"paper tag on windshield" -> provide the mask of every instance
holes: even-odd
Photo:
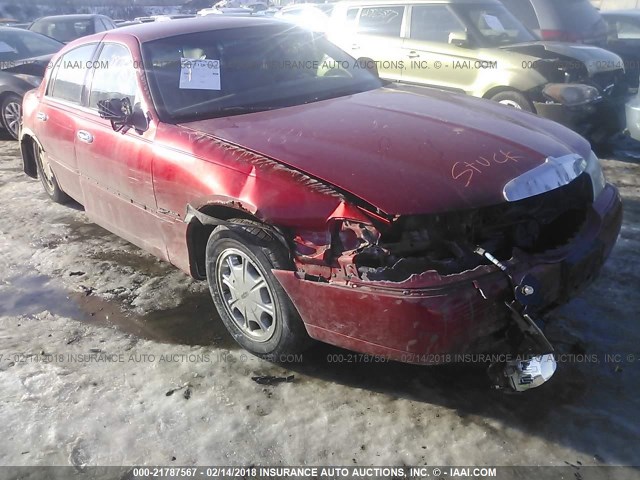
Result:
[[[2,41],[0,41],[0,53],[17,53],[17,51],[12,47],[6,43]]]
[[[492,15],[484,14],[483,17],[484,20],[489,27],[491,29],[495,31],[505,31],[504,27],[498,18],[498,17]]]
[[[181,71],[179,89],[221,90],[221,81],[220,64],[219,60],[181,58]]]

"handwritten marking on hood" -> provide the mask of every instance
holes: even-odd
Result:
[[[453,164],[451,171],[451,175],[454,180],[458,180],[465,183],[465,188],[469,187],[475,177],[482,174],[496,165],[505,164],[509,162],[517,163],[521,158],[510,152],[505,152],[501,150],[488,158],[483,156],[473,161],[463,162],[457,162]]]

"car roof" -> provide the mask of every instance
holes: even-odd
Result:
[[[349,0],[339,2],[335,5],[352,5],[356,6],[363,5],[397,5],[420,4],[465,4],[476,5],[481,4],[485,5],[490,4],[501,4],[500,0],[372,0],[368,1],[364,0]]]
[[[204,17],[182,19],[178,22],[153,22],[123,27],[83,38],[83,40],[94,40],[102,37],[106,41],[111,37],[122,35],[129,35],[137,38],[140,43],[144,43],[155,40],[184,34],[197,33],[214,30],[221,30],[239,28],[248,28],[267,25],[292,26],[288,23],[267,17],[250,17],[215,15],[202,16]]]

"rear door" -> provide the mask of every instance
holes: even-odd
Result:
[[[128,128],[120,132],[114,131],[110,122],[100,117],[98,111],[98,101],[128,98],[132,105],[139,103],[144,112],[147,108],[141,104],[142,98],[136,65],[131,51],[127,45],[119,43],[106,43],[101,46],[98,57],[87,79],[87,95],[85,101],[86,108],[80,114],[76,124],[75,142],[82,187],[87,214],[97,223],[139,246],[162,258],[167,258],[156,212],[156,204],[152,178],[153,140],[155,133],[154,125],[142,133]]]
[[[36,114],[37,122],[35,132],[43,148],[43,152],[55,174],[60,187],[70,196],[81,203],[84,203],[79,177],[79,171],[75,149],[75,139],[78,117],[78,111],[81,106],[85,79],[90,65],[97,48],[97,43],[80,46],[70,51],[58,59],[54,65],[46,88],[45,95]]]

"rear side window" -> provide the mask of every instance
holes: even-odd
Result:
[[[95,21],[95,33],[98,33],[106,30],[107,29],[104,24],[104,23],[101,18],[96,18]]]
[[[501,0],[504,6],[529,29],[534,30],[540,29],[540,25],[535,11],[530,1],[528,0]]]
[[[427,6],[416,6],[412,7],[411,16],[411,23],[410,38],[412,39],[431,42],[448,43],[450,32],[465,32],[465,27],[445,5],[429,5]]]
[[[73,49],[58,59],[56,63],[47,87],[47,95],[53,98],[70,102],[77,104],[81,103],[83,87],[88,68],[91,66],[91,62],[96,46],[95,44],[89,44]]]
[[[399,37],[400,35],[405,7],[401,6],[381,6],[379,7],[373,7],[363,8],[360,17],[358,32],[367,34],[394,37]]]
[[[617,38],[622,39],[640,39],[640,21],[636,21],[620,18],[616,19],[607,19],[610,29],[617,34]]]
[[[97,62],[95,62],[94,77],[89,98],[89,108],[98,109],[98,102],[102,100],[129,98],[132,105],[136,104],[138,87],[136,77],[136,73],[133,60],[129,51],[125,46],[118,44],[106,44],[100,54]]]

